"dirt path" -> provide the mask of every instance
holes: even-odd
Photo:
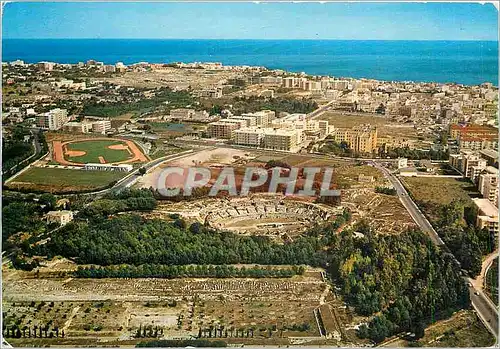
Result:
[[[65,323],[62,329],[62,331],[63,329],[66,333],[71,323],[73,319],[76,315],[78,311],[80,308],[81,307],[77,306],[72,310],[70,317],[69,315],[69,318]]]

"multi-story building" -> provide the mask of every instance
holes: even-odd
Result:
[[[231,116],[226,120],[239,120],[244,121],[245,125],[244,127],[250,127],[257,126],[257,122],[256,117],[252,116],[233,116],[235,115]]]
[[[215,98],[221,98],[223,94],[222,89],[222,87],[214,87],[216,88],[205,89],[198,92],[198,96],[200,97]]]
[[[92,131],[92,123],[90,122],[67,122],[63,127],[64,131],[70,132],[73,133],[88,133]]]
[[[268,128],[264,130],[263,145],[264,148],[269,149],[292,152],[297,150],[301,141],[301,131],[293,129],[276,129]]]
[[[499,156],[498,151],[496,151],[492,149],[484,149],[479,152],[479,154],[482,158],[486,160],[489,166],[492,166],[498,168],[498,160]]]
[[[491,233],[495,234],[495,236],[498,236],[498,221],[499,223],[498,214],[498,208],[494,206],[492,202],[487,199],[473,199],[473,203],[474,202],[478,209],[478,215],[476,221],[476,226],[480,228],[486,228]]]
[[[197,121],[201,122],[203,121],[207,121],[211,119],[209,113],[205,111],[197,111],[193,109],[185,108],[177,108],[179,109],[174,109],[170,111],[169,119],[175,119],[183,121]]]
[[[498,208],[498,196],[499,192],[498,183],[499,185],[498,178],[498,169],[488,166],[483,173],[479,174],[478,188],[480,193],[482,194],[483,198],[487,199],[493,203]]]
[[[116,68],[115,65],[104,65],[102,68],[104,72],[108,73],[112,73],[116,72]]]
[[[292,77],[286,77],[282,79],[284,89],[285,88],[294,88],[296,83],[296,78]]]
[[[468,178],[475,183],[478,179],[481,172],[486,168],[487,164],[486,160],[481,158],[475,154],[472,154],[467,156],[466,155],[463,171],[464,176]]]
[[[45,129],[52,130],[58,130],[68,121],[67,110],[65,109],[56,108],[51,110],[48,112],[41,115],[37,117],[37,123],[38,127]]]
[[[234,141],[236,144],[243,145],[258,147],[264,147],[263,141],[265,130],[257,127],[249,127],[247,128],[242,128],[234,131]]]
[[[111,128],[111,121],[109,120],[100,120],[92,123],[92,132],[95,133],[106,134]]]
[[[279,76],[264,76],[260,77],[260,83],[262,84],[281,85],[283,82],[283,78]]]
[[[248,116],[255,117],[256,119],[256,125],[259,126],[263,127],[267,127],[271,121],[275,119],[275,112],[271,110],[263,110],[253,113],[246,113],[241,115],[244,116]]]
[[[450,134],[458,143],[460,150],[467,150],[498,149],[498,129],[490,126],[476,125],[468,125],[452,124],[450,127]]]
[[[212,138],[225,139],[233,139],[233,132],[238,129],[242,127],[240,123],[229,122],[227,120],[209,123],[207,129],[207,133],[208,137]]]
[[[492,135],[486,135],[479,137],[471,137],[461,135],[458,141],[459,150],[473,150],[494,149],[498,149],[498,135],[490,136]]]
[[[377,128],[367,124],[356,126],[351,129],[337,129],[333,132],[335,141],[339,143],[346,142],[347,144],[353,151],[361,153],[371,153],[377,150]]]
[[[52,71],[54,67],[55,64],[51,62],[40,62],[36,64],[38,65],[37,66],[40,71],[44,71],[44,72],[48,71]]]
[[[475,183],[477,183],[480,174],[486,169],[487,165],[487,161],[479,156],[477,152],[467,151],[461,151],[461,154],[450,154],[449,161],[450,165],[457,169],[466,178],[468,178]]]

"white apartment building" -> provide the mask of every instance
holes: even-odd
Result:
[[[260,128],[254,127],[250,127],[246,128],[239,129],[234,131],[234,140],[235,144],[242,145],[252,146],[257,147],[263,147],[263,141],[265,130]]]
[[[241,123],[245,121],[237,120],[232,120],[237,122],[230,122],[227,118],[226,120],[209,123],[207,129],[207,133],[208,137],[212,138],[223,139],[233,139],[233,132],[238,129],[242,127]]]
[[[54,130],[58,130],[68,121],[67,110],[65,109],[56,108],[51,110],[48,112],[41,115],[37,117],[37,126],[43,129]]]
[[[279,76],[263,76],[259,78],[261,84],[280,85],[282,85],[283,81],[283,78]]]
[[[172,109],[168,118],[171,119],[175,119],[185,121],[207,121],[211,118],[210,117],[209,113],[205,111],[197,111],[193,109],[185,108],[179,108],[177,109]]]
[[[235,115],[231,116],[226,120],[239,120],[244,121],[245,125],[244,127],[250,127],[257,126],[257,121],[255,117],[253,116],[233,116]]]
[[[477,207],[479,212],[476,222],[477,227],[481,228],[487,228],[489,232],[495,234],[495,236],[498,236],[498,208],[493,205],[488,199],[473,199],[473,201]]]
[[[482,194],[483,198],[487,199],[493,203],[498,208],[498,196],[499,192],[498,183],[499,185],[498,178],[498,169],[488,166],[485,172],[479,175],[479,179],[478,186],[479,192]]]
[[[463,176],[470,179],[476,184],[482,171],[486,169],[487,165],[487,160],[480,157],[477,153],[467,151],[460,154],[451,154],[449,160],[450,164],[463,174]]]
[[[116,72],[116,66],[114,65],[104,65],[102,68],[104,72],[109,72],[113,73]]]
[[[88,133],[92,131],[92,123],[90,122],[67,122],[63,127],[64,131],[75,133]]]
[[[54,67],[55,64],[52,62],[41,62],[37,63],[37,66],[40,71],[52,71]]]
[[[256,125],[258,126],[267,127],[271,121],[275,119],[276,115],[275,111],[269,110],[263,110],[253,113],[248,113],[242,114],[242,116],[246,116],[255,117],[256,119]]]
[[[290,129],[276,129],[268,128],[264,130],[263,145],[264,148],[268,149],[284,151],[292,152],[297,151],[301,142],[302,137],[302,133],[300,130]]]
[[[94,133],[107,134],[105,133],[111,129],[111,121],[109,120],[100,120],[92,123],[92,132]]]

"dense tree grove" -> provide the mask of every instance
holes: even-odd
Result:
[[[170,265],[148,264],[137,266],[129,265],[124,265],[115,266],[101,266],[79,267],[74,274],[76,277],[87,278],[166,278],[195,277],[235,278],[288,278],[297,275],[302,275],[306,269],[302,266],[295,266],[287,268],[276,268],[255,266],[250,268],[241,267],[237,268],[231,265]]]
[[[3,176],[7,178],[15,173],[16,166],[22,161],[26,159],[33,154],[34,151],[31,139],[32,139],[29,129],[17,125],[16,127],[12,128],[10,133],[5,135],[2,145],[2,162]],[[24,136],[29,136],[29,141],[24,141]]]
[[[468,290],[459,273],[459,269],[452,256],[436,248],[425,234],[417,231],[409,231],[398,236],[382,236],[368,230],[363,238],[354,238],[348,231],[335,236],[330,247],[331,260],[329,270],[333,278],[342,286],[341,291],[346,301],[355,308],[356,312],[363,315],[370,315],[381,312],[368,325],[360,329],[359,334],[378,342],[389,336],[402,331],[416,331],[419,322],[427,323],[446,315],[451,311],[468,305],[469,299]]]
[[[87,115],[98,116],[115,117],[126,113],[133,112],[138,113],[151,111],[160,106],[164,105],[168,100],[170,109],[185,107],[192,104],[194,101],[192,97],[188,91],[174,91],[165,86],[157,90],[152,98],[146,99],[132,100],[134,101],[125,100],[122,102],[104,104],[99,102],[94,98],[89,99],[85,104],[82,111],[82,114]]]
[[[156,206],[156,200],[152,191],[148,189],[133,190],[131,189],[125,189],[118,193],[113,193],[106,195],[103,199],[97,200],[82,208],[81,212],[81,216],[93,219],[100,217],[105,217],[119,212],[132,211],[148,211],[153,210]]]
[[[176,221],[168,222],[158,219],[147,219],[131,214],[129,215],[120,215],[107,219],[96,219],[91,223],[80,221],[71,222],[53,234],[51,241],[42,247],[49,256],[60,255],[67,257],[76,257],[79,263],[104,265],[121,264],[162,264],[173,265],[196,264],[235,264],[239,263],[252,264],[294,264],[323,265],[325,258],[324,253],[318,251],[321,243],[318,239],[309,237],[300,237],[290,244],[281,245],[272,243],[270,239],[262,236],[240,236],[230,233],[203,229],[197,234],[181,228]]]
[[[303,98],[301,99],[297,98],[283,97],[271,98],[255,96],[251,96],[247,97],[236,97],[227,102],[232,106],[232,113],[239,116],[243,113],[249,113],[264,110],[272,110],[278,113],[282,112],[293,113],[309,113],[318,108],[318,104],[313,99],[307,98]],[[211,107],[211,113],[220,113],[223,109],[227,109],[228,105],[223,105],[213,104]]]
[[[481,270],[482,256],[491,253],[495,247],[495,237],[486,229],[478,229],[475,225],[475,221],[477,214],[477,209],[474,207],[465,207],[463,203],[456,201],[449,204],[439,207],[439,214],[435,225],[436,230],[447,246],[461,264],[462,268],[468,270],[473,275],[477,275]]]

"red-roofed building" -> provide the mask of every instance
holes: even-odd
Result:
[[[474,125],[466,125],[454,124],[450,126],[450,133],[451,137],[457,140],[459,146],[459,150],[471,150],[494,149],[498,149],[498,129],[490,126]]]

